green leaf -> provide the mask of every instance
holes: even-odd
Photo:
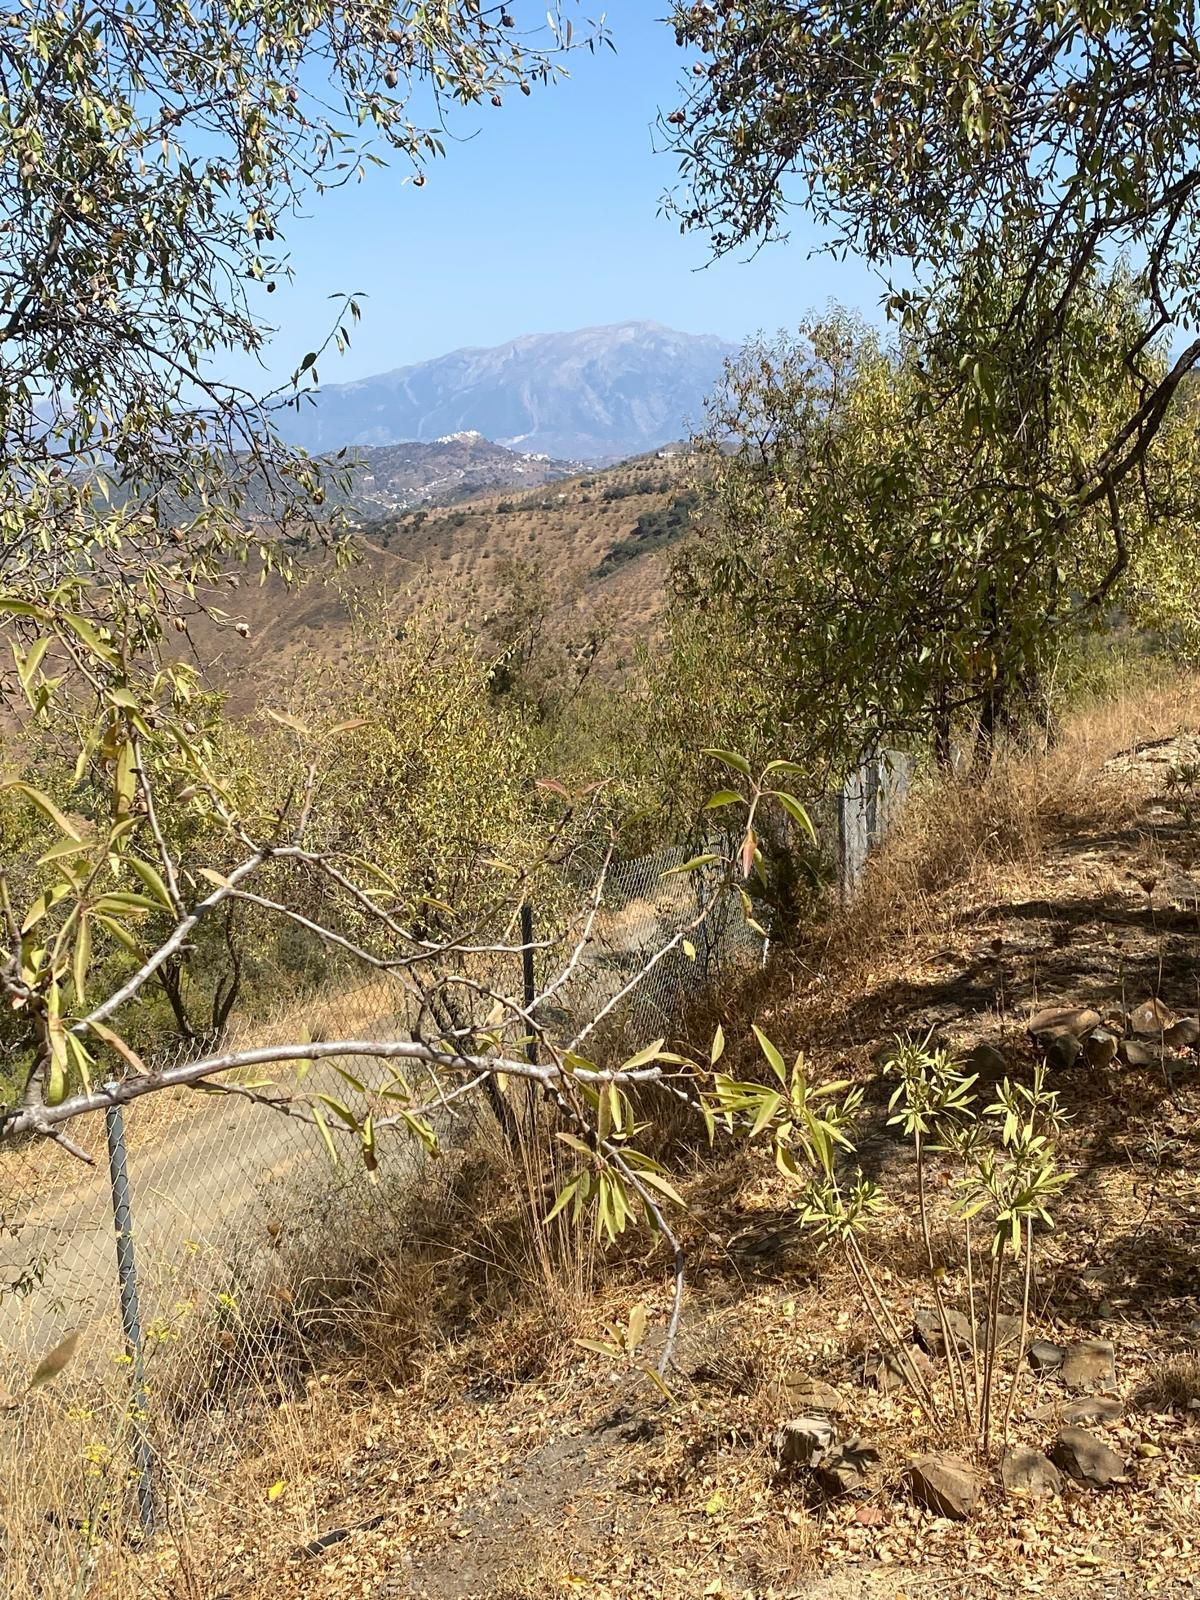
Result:
[[[559,1192],[553,1207],[544,1219],[545,1224],[549,1224],[555,1217],[559,1215],[575,1196],[580,1186],[581,1176],[576,1176],[563,1187]]]
[[[52,909],[73,891],[70,883],[60,881],[45,889],[32,903],[21,925],[20,932],[24,935],[35,927]]]
[[[78,1037],[74,1033],[68,1032],[64,1035],[66,1045],[85,1090],[90,1091],[92,1084],[92,1069],[95,1063]]]
[[[163,908],[173,910],[172,903],[165,883],[161,875],[153,865],[137,857],[130,855],[124,858],[129,866]]]
[[[714,748],[706,748],[701,751],[702,755],[715,759],[735,771],[748,778],[752,775],[749,763],[746,758],[735,752]]]
[[[82,835],[44,792],[21,780],[11,780],[0,785],[0,792],[11,790],[20,793],[31,802],[39,812],[49,820],[65,835],[76,842],[81,842]]]
[[[718,1023],[714,1034],[710,1051],[710,1063],[713,1067],[721,1058],[725,1049],[725,1038],[722,1025]]]
[[[76,1001],[80,1011],[86,1010],[86,986],[91,957],[91,939],[90,926],[87,914],[81,911],[72,954],[72,976]]]
[[[665,870],[659,877],[664,878],[689,872],[718,861],[722,859],[716,853],[707,853],[692,858],[681,865]]]
[[[622,1063],[619,1070],[623,1072],[631,1071],[660,1059],[661,1054],[665,1045],[665,1036],[650,1044]]]
[[[92,919],[106,929],[127,951],[142,963],[146,958],[146,953],[143,947],[124,924],[116,918],[105,914],[97,908],[93,908]]]
[[[783,791],[772,791],[774,797],[780,805],[804,832],[814,845],[817,841],[815,829],[807,810],[793,795]]]
[[[319,1106],[314,1105],[312,1109],[314,1119],[326,1148],[331,1164],[335,1166],[339,1165],[339,1158],[324,1114]]]
[[[76,615],[64,613],[61,619],[65,624],[98,660],[111,667],[118,668],[121,664],[120,654],[104,639],[97,627],[86,618]]]
[[[350,1129],[355,1132],[359,1132],[359,1121],[347,1107],[335,1098],[322,1092],[317,1098],[326,1106]]]
[[[158,909],[158,902],[145,895],[132,892],[119,890],[109,892],[96,901],[94,910],[106,914],[134,911],[150,911]]]
[[[745,803],[744,797],[734,791],[726,789],[720,790],[713,794],[704,806],[705,810],[715,809],[738,803]]]
[[[770,1122],[783,1104],[783,1097],[775,1091],[764,1090],[749,1133],[749,1138],[754,1139]]]
[[[686,1209],[686,1203],[683,1198],[670,1182],[661,1173],[645,1170],[638,1172],[638,1180],[657,1192],[672,1203]]]
[[[787,1081],[787,1070],[782,1054],[755,1023],[752,1029],[760,1045],[762,1052],[775,1075],[781,1084],[786,1087]]]
[[[13,645],[13,654],[22,688],[31,706],[35,706],[35,698],[32,691],[32,684],[51,641],[50,635],[44,635],[33,643],[27,652],[20,652],[16,644]]]
[[[614,1343],[582,1338],[576,1338],[573,1342],[577,1345],[591,1352],[615,1358],[621,1356],[623,1352],[620,1346]]]
[[[626,1350],[630,1355],[634,1354],[644,1338],[647,1327],[647,1313],[645,1305],[639,1302],[631,1309],[625,1339]]]

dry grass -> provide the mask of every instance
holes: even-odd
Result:
[[[410,514],[362,543],[360,563],[347,578],[323,567],[303,590],[287,592],[274,580],[240,590],[241,614],[251,631],[249,642],[198,625],[195,644],[206,661],[215,658],[214,676],[228,686],[232,708],[243,712],[260,696],[262,684],[289,677],[313,647],[335,660],[343,650],[348,632],[347,588],[412,596],[414,606],[434,588],[456,597],[456,615],[476,617],[481,593],[486,597],[498,587],[504,563],[514,556],[535,560],[550,586],[553,600],[552,629],[573,630],[582,610],[590,617],[601,602],[613,616],[612,661],[630,658],[636,645],[652,636],[663,607],[668,554],[660,551],[631,560],[603,579],[595,575],[602,560],[633,528],[643,514],[662,510],[693,466],[685,455],[670,460],[631,462],[523,492],[501,491],[445,508],[431,507],[419,523]],[[646,492],[625,492],[644,485]]]
[[[211,1518],[229,1493],[229,1462],[235,1457],[273,1462],[271,1482],[289,1483],[294,1515],[324,1445],[308,1431],[318,1424],[336,1438],[343,1423],[323,1372],[348,1371],[373,1395],[407,1389],[419,1409],[446,1403],[462,1386],[495,1396],[558,1371],[598,1277],[592,1251],[567,1223],[545,1228],[545,1188],[555,1180],[543,1134],[511,1151],[485,1117],[471,1131],[464,1146],[418,1168],[406,1165],[378,1184],[345,1174],[290,1200],[267,1193],[268,1233],[257,1213],[219,1249],[195,1254],[173,1276],[169,1289],[148,1290],[153,1264],[143,1264],[146,1298],[165,1308],[148,1329],[147,1380],[159,1502],[178,1570],[213,1557]],[[3,1421],[11,1433],[0,1459],[6,1593],[13,1600],[66,1596],[138,1594],[138,1528],[130,1467],[129,1366],[116,1352],[104,1356],[93,1343],[62,1378],[25,1400]],[[319,1515],[315,1502],[297,1528],[311,1538]]]
[[[1187,1411],[1200,1401],[1200,1351],[1189,1351],[1170,1355],[1153,1371],[1148,1382],[1138,1393],[1138,1403],[1144,1410],[1160,1412],[1171,1411]]]
[[[1018,898],[1037,889],[1049,851],[1066,838],[1087,833],[1116,832],[1131,826],[1145,798],[1116,759],[1146,742],[1200,727],[1200,678],[1189,676],[1150,686],[1139,680],[1128,693],[1087,704],[1068,717],[1059,740],[1048,751],[1005,751],[989,774],[928,775],[918,782],[903,815],[884,848],[870,862],[855,902],[802,942],[801,963],[819,967],[825,986],[841,995],[857,992],[886,965],[903,965],[911,941],[950,936],[966,910],[992,898]]]
[[[1062,1227],[1046,1243],[1037,1328],[1061,1339],[1117,1329],[1121,1383],[1152,1415],[1137,1422],[1150,1449],[1124,1496],[1038,1511],[989,1502],[971,1529],[934,1528],[903,1498],[902,1461],[929,1440],[914,1432],[910,1405],[853,1386],[853,1361],[870,1335],[843,1267],[796,1236],[792,1194],[762,1154],[744,1150],[694,1172],[684,1230],[693,1262],[686,1338],[670,1404],[637,1371],[574,1346],[644,1302],[660,1334],[670,1296],[660,1257],[639,1241],[599,1262],[579,1234],[540,1221],[562,1176],[542,1107],[520,1105],[523,1139],[511,1151],[485,1118],[442,1160],[360,1189],[333,1208],[321,1193],[289,1213],[272,1204],[275,1234],[232,1241],[199,1315],[155,1355],[151,1373],[160,1401],[166,1531],[148,1554],[131,1544],[118,1383],[84,1421],[69,1390],[52,1388],[12,1420],[37,1472],[4,1465],[13,1600],[74,1596],[318,1600],[387,1592],[513,1600],[563,1593],[690,1598],[719,1580],[754,1593],[793,1592],[814,1565],[913,1556],[929,1571],[1028,1561],[1042,1580],[1074,1550],[1091,1551],[1090,1517],[1152,1567],[1187,1558],[1196,1505],[1185,1479],[1198,1358],[1171,1345],[1186,1287],[1185,1240],[1152,1237],[1141,1191],[1152,1178],[1162,1207],[1178,1220],[1191,1170],[1147,1171],[1129,1129],[1154,1074],[1072,1102],[1071,1160],[1108,1163],[1063,1205]],[[925,791],[868,878],[861,902],[798,952],[694,1015],[686,1029],[703,1049],[720,1014],[737,1060],[743,1020],[775,1014],[791,1043],[812,1040],[814,1071],[869,1070],[870,1012],[843,1013],[882,977],[908,980],[971,907],[1049,892],[1047,874],[1063,851],[1131,824],[1145,795],[1111,759],[1140,741],[1200,724],[1200,690],[1191,682],[1141,701],[1083,711],[1048,757],[1010,755],[983,785],[961,780]],[[800,1484],[775,1477],[769,1439],[788,1406],[787,1377],[803,1373],[842,1385],[858,1428],[880,1444],[889,1466],[861,1521],[855,1505],[814,1509]],[[924,1267],[897,1167],[887,1177],[898,1198],[872,1252],[901,1319],[918,1303]],[[380,1532],[353,1531],[326,1557],[298,1559],[295,1548],[334,1527],[353,1529],[380,1515]],[[1048,1443],[1027,1383],[1015,1414],[1020,1438]],[[94,1537],[67,1519],[108,1505]],[[1099,1262],[1112,1279],[1093,1293],[1083,1269]]]

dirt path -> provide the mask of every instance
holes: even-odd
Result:
[[[137,1140],[137,1105],[127,1112],[129,1180],[133,1198],[134,1235],[144,1325],[158,1316],[184,1262],[203,1255],[219,1257],[232,1231],[260,1206],[267,1222],[267,1186],[296,1172],[298,1193],[307,1167],[319,1178],[329,1160],[318,1129],[239,1098],[190,1094],[187,1111],[146,1142]],[[42,1281],[24,1298],[10,1293],[0,1300],[0,1359],[21,1369],[75,1329],[87,1329],[84,1345],[104,1357],[121,1349],[121,1336],[117,1310],[116,1248],[107,1155],[103,1142],[93,1152],[96,1164],[83,1179],[44,1195],[19,1216],[16,1234],[0,1241],[0,1281],[12,1281],[32,1262],[43,1263]],[[0,1193],[21,1194],[21,1151],[0,1156]],[[345,1096],[345,1086],[330,1067],[310,1074],[304,1088]],[[358,1063],[355,1072],[386,1071],[380,1064]]]

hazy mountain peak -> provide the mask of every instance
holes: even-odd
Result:
[[[385,445],[410,440],[431,442],[480,435],[526,453],[586,460],[634,455],[674,439],[702,420],[704,402],[734,347],[714,336],[681,333],[650,321],[635,320],[566,332],[524,335],[493,348],[462,348],[433,359],[346,384],[324,386],[312,403],[291,414],[284,425],[287,437],[317,452],[348,445]]]

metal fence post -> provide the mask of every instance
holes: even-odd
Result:
[[[139,1515],[143,1533],[148,1536],[154,1532],[155,1515],[153,1481],[153,1459],[146,1427],[147,1403],[137,1277],[133,1243],[131,1194],[128,1179],[123,1112],[119,1103],[111,1103],[106,1110],[106,1129],[117,1252],[121,1317],[127,1355],[131,1362],[130,1410],[138,1484]]]
[[[528,1014],[536,998],[533,940],[533,905],[527,901],[521,905],[521,931],[524,1010]],[[537,1065],[537,1048],[536,1037],[531,1028],[526,1043],[526,1058],[531,1065]]]

